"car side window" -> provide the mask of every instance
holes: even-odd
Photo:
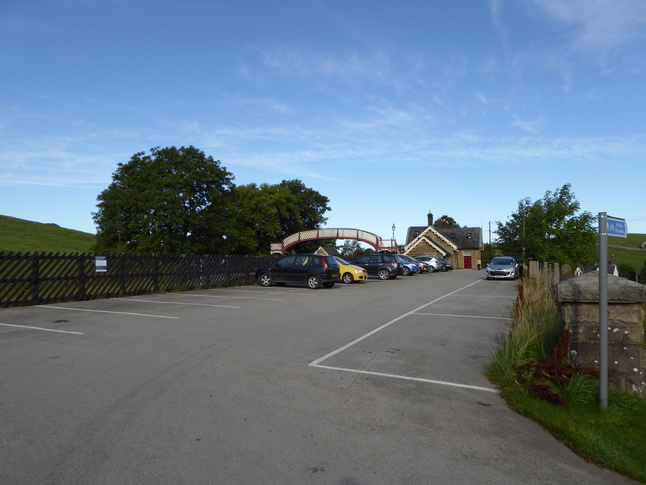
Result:
[[[380,255],[374,255],[370,257],[370,262],[373,263],[379,263],[381,262],[381,258]]]
[[[295,259],[294,264],[296,266],[303,266],[307,264],[307,260],[308,260],[307,256],[299,255],[297,255]]]
[[[295,256],[288,256],[279,260],[276,264],[278,266],[284,267],[285,266],[289,266],[293,264],[294,262]]]
[[[366,256],[362,256],[355,261],[360,264],[364,264],[368,262],[369,260],[370,259]]]

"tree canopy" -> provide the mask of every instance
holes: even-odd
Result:
[[[451,217],[447,215],[443,215],[436,220],[434,224],[434,227],[439,228],[446,228],[459,227],[459,224]]]
[[[153,148],[148,155],[143,152],[136,153],[126,165],[119,163],[109,187],[99,194],[97,208],[93,216],[98,229],[95,250],[103,251],[143,253],[227,253],[258,254],[267,253],[271,244],[297,231],[318,228],[326,221],[324,214],[328,209],[328,198],[307,187],[299,180],[283,181],[277,185],[257,184],[238,186],[233,185],[233,175],[212,158],[196,148],[190,147]]]
[[[229,251],[236,253],[248,253],[257,254],[267,252],[272,242],[280,241],[289,235],[303,230],[319,228],[327,220],[323,214],[329,210],[328,204],[329,199],[316,191],[307,187],[299,180],[283,181],[275,185],[263,184],[259,185],[253,184],[236,187],[232,190],[231,218],[229,222],[229,231],[231,243]]]
[[[109,187],[98,195],[97,212],[92,214],[97,228],[97,249],[142,253],[195,253],[205,251],[209,245],[209,228],[204,226],[204,216],[210,208],[224,201],[232,187],[233,175],[221,167],[220,163],[196,148],[188,147],[152,148],[148,155],[143,152],[135,153],[127,164],[119,163]]]
[[[590,212],[579,212],[580,205],[572,193],[570,184],[566,184],[553,192],[547,191],[542,199],[533,202],[528,198],[519,201],[517,210],[505,224],[497,220],[497,243],[504,253],[521,257],[525,260],[531,260],[574,265],[578,263],[587,264],[595,261],[596,255],[594,217]]]

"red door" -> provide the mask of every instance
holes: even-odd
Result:
[[[469,254],[469,256],[465,255],[464,258],[464,269],[472,269],[472,258]]]

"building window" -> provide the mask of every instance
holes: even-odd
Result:
[[[451,239],[455,239],[456,238],[456,234],[455,233],[451,233],[450,236]]]
[[[472,234],[471,233],[467,233],[466,236],[467,239],[471,239],[472,238]]]
[[[420,231],[415,231],[414,233],[414,237],[418,237],[420,233],[418,232]]]

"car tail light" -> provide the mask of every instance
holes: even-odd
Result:
[[[328,267],[327,258],[322,258],[323,262],[323,268],[324,270],[328,270]]]

